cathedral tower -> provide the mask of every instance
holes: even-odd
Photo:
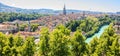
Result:
[[[66,15],[66,7],[64,3],[63,14],[64,15]]]

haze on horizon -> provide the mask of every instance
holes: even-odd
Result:
[[[39,9],[43,8],[50,9],[58,10],[62,10],[65,3],[67,9],[71,9],[82,10],[97,11],[104,12],[116,12],[120,11],[120,5],[119,7],[120,3],[120,0],[0,0],[0,3],[2,3],[7,5],[21,8],[28,9]]]

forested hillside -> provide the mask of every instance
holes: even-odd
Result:
[[[21,13],[16,13],[12,12],[10,13],[4,12],[0,12],[0,21],[1,23],[7,21],[22,20],[23,21],[30,20],[34,20],[39,18],[43,16],[48,16],[48,14],[39,14],[33,13],[29,14]]]
[[[86,18],[82,20],[73,20],[67,23],[66,26],[66,27],[72,31],[73,32],[77,30],[81,30],[85,35],[87,37],[91,37],[91,36],[95,34],[93,33],[96,33],[100,30],[101,26],[105,25],[109,25],[112,21],[112,19],[106,15],[101,18],[98,18],[89,16]]]

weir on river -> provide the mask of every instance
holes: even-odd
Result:
[[[108,28],[109,25],[105,25],[101,27],[99,32],[94,34],[92,37],[87,38],[85,42],[89,43],[92,39],[96,37],[99,38],[100,38],[100,37],[103,33],[106,28]]]

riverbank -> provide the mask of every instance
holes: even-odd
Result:
[[[94,34],[99,32],[101,28],[105,25],[109,25],[110,23],[109,22],[105,22],[105,23],[98,25],[100,26],[95,29],[85,34],[85,37],[89,38],[93,36]]]
[[[98,38],[102,35],[104,31],[109,25],[106,25],[102,26],[98,32],[99,33],[96,33],[92,36],[88,38],[87,38],[85,42],[89,43],[93,38],[97,37]]]

